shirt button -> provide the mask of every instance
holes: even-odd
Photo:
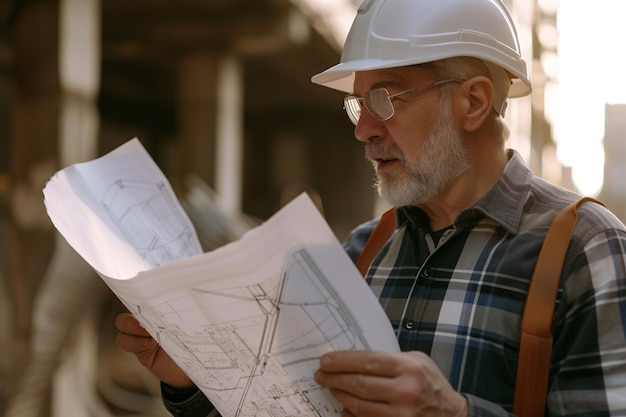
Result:
[[[422,275],[425,277],[429,277],[431,270],[430,272],[430,268],[424,268],[422,272]]]
[[[411,320],[407,320],[405,323],[405,328],[408,330],[412,330],[415,326],[415,322]]]

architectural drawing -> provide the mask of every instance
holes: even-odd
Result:
[[[378,350],[399,352],[399,347],[388,317],[312,201],[303,193],[262,224],[247,232],[240,239],[203,254],[192,225],[163,175],[136,138],[106,156],[62,170],[50,180],[44,190],[46,207],[53,223],[68,242],[93,268],[142,325],[202,390],[223,416],[258,417],[338,417],[342,406],[312,379],[321,355],[332,350]]]
[[[315,383],[312,377],[319,365],[318,361],[320,354],[333,350],[361,350],[370,348],[355,319],[336,293],[329,280],[317,266],[317,261],[307,249],[300,249],[290,255],[281,274],[263,279],[257,284],[245,287],[214,291],[209,288],[194,288],[185,296],[152,306],[128,306],[184,370],[197,377],[194,381],[224,415],[288,417],[295,416],[338,416],[342,407],[330,396],[329,392]]]
[[[177,201],[173,199],[164,182],[153,183],[146,181],[127,179],[118,179],[108,187],[101,201],[102,205],[116,223],[126,239],[151,266],[158,266],[175,259],[179,259],[202,252],[195,242],[194,232],[181,214]]]

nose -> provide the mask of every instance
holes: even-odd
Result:
[[[376,119],[365,109],[362,110],[359,120],[355,128],[355,135],[356,139],[362,142],[368,142],[374,138],[382,136],[383,131],[385,127],[384,123]]]

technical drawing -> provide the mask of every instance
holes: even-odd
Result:
[[[335,292],[329,280],[317,266],[321,260],[312,257],[308,249],[300,249],[290,254],[282,272],[278,275],[259,280],[255,285],[218,290],[196,287],[184,296],[153,306],[137,306],[127,305],[173,359],[190,375],[196,375],[194,381],[203,391],[223,415],[282,417],[300,416],[327,417],[340,415],[342,407],[330,394],[313,380],[313,373],[319,366],[319,358],[323,353],[334,350],[362,350],[370,348],[356,320]]]
[[[159,266],[173,260],[201,253],[201,250],[195,242],[193,231],[177,207],[175,201],[163,182],[155,183],[145,181],[126,179],[118,179],[107,188],[101,203],[116,223],[127,240],[146,261],[153,267]]]
[[[308,196],[303,193],[265,222],[229,244],[203,254],[193,227],[164,177],[136,139],[104,158],[69,170],[46,186],[45,199],[53,222],[68,241],[90,264],[141,324],[201,389],[223,416],[260,417],[338,417],[343,409],[326,388],[320,387],[313,379],[321,355],[332,350],[399,350],[392,326],[376,298]]]

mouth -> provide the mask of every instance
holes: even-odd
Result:
[[[390,145],[385,145],[378,141],[371,141],[366,144],[365,153],[365,157],[370,161],[377,172],[389,170],[396,168],[398,164],[403,165],[401,151],[394,146]]]
[[[373,161],[375,166],[378,171],[387,169],[391,169],[392,166],[398,163],[399,163],[399,159],[395,158],[374,158]]]

